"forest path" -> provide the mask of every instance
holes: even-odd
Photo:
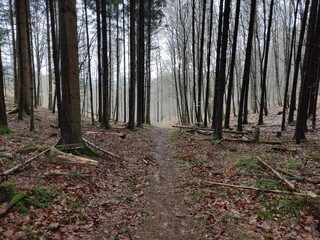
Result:
[[[174,149],[171,143],[171,135],[172,129],[159,127],[154,130],[154,141],[156,145],[155,152],[155,158],[159,166],[154,175],[150,185],[146,190],[145,195],[146,207],[145,211],[148,216],[146,218],[141,229],[138,233],[139,239],[154,240],[188,240],[197,239],[193,232],[194,232],[194,228],[192,218],[189,214],[182,195],[179,191],[178,184],[179,169],[173,159],[174,153]]]

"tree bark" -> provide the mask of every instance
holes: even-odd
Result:
[[[61,139],[62,143],[67,144],[81,143],[82,141],[81,125],[80,106],[80,95],[79,78],[78,55],[77,21],[76,8],[76,0],[59,0],[59,20],[60,35],[61,57],[61,77],[62,83],[61,126]]]

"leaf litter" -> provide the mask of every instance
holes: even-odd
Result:
[[[28,211],[16,208],[0,221],[0,238],[5,239],[147,239],[155,232],[154,239],[163,239],[168,236],[178,239],[320,239],[318,229],[319,203],[308,198],[284,194],[277,194],[201,184],[207,181],[275,189],[287,191],[286,186],[256,161],[258,156],[275,168],[285,170],[293,176],[316,179],[319,175],[320,161],[318,131],[308,133],[309,141],[297,146],[292,142],[292,128],[283,134],[281,148],[295,151],[284,151],[271,147],[267,144],[232,142],[223,142],[213,146],[208,136],[176,130],[171,130],[171,137],[166,140],[170,147],[171,155],[169,164],[165,169],[163,159],[158,155],[167,148],[159,148],[158,136],[163,130],[156,128],[148,128],[137,131],[129,131],[119,125],[112,130],[105,130],[89,124],[89,119],[83,118],[83,134],[85,138],[100,147],[120,156],[122,161],[109,159],[105,154],[95,159],[99,161],[98,168],[53,163],[45,156],[40,157],[13,174],[8,176],[8,180],[14,183],[18,191],[25,191],[28,195]],[[14,132],[9,135],[0,137],[0,148],[14,155],[14,159],[1,159],[1,172],[37,154],[41,148],[55,144],[59,139],[59,130],[50,126],[56,126],[56,116],[43,109],[38,109],[36,113],[36,132],[29,132],[29,121],[27,117],[22,121],[18,121],[13,115],[9,116],[10,129]],[[170,180],[172,185],[166,196],[172,202],[181,204],[168,204],[151,192],[167,182],[155,181],[154,178],[169,177],[160,171],[171,171],[168,166],[174,167],[175,177]],[[312,191],[319,194],[318,184],[292,179],[299,191]],[[185,232],[168,233],[158,227],[169,219],[173,218],[173,224]],[[261,127],[261,136],[267,140],[275,140],[274,133],[278,126],[268,127]],[[160,212],[149,210],[158,204],[171,208],[164,220],[160,218]],[[225,137],[233,137],[228,132]],[[186,222],[186,216],[192,220]]]

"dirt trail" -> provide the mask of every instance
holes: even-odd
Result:
[[[159,169],[155,172],[153,181],[151,181],[151,186],[147,189],[145,194],[146,202],[146,213],[149,214],[144,223],[139,236],[141,239],[152,240],[168,240],[172,239],[177,240],[188,240],[197,239],[193,233],[194,228],[192,218],[188,213],[186,205],[184,204],[183,197],[178,188],[178,176],[179,170],[176,166],[173,160],[173,149],[170,143],[170,129],[162,128],[156,128],[154,136],[156,145],[155,154],[156,160],[159,165]]]

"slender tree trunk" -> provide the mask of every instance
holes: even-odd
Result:
[[[226,73],[227,53],[228,41],[230,10],[231,0],[225,0],[224,12],[223,27],[222,35],[221,56],[221,62],[219,70],[219,76],[218,80],[216,84],[217,102],[216,110],[214,118],[215,123],[214,124],[214,136],[213,134],[214,139],[222,139],[222,129],[223,113],[224,95],[225,91]]]
[[[52,110],[53,105],[52,100],[53,95],[52,80],[52,66],[51,53],[51,49],[50,30],[50,24],[49,5],[49,0],[46,0],[46,12],[47,30],[47,45],[48,65],[48,83],[49,87],[48,100],[48,109],[51,110]]]
[[[205,28],[206,8],[206,0],[203,0],[202,19],[201,37],[200,40],[200,57],[199,62],[198,81],[198,94],[197,119],[198,125],[201,121],[202,123],[202,92],[203,78],[203,74],[204,50],[204,38]]]
[[[205,113],[204,120],[204,126],[207,127],[208,125],[208,111],[210,92],[210,83],[211,61],[211,49],[212,41],[213,23],[213,5],[214,1],[212,0],[210,2],[210,9],[209,34],[208,46],[207,61],[207,70],[206,89],[205,104],[204,115]]]
[[[297,87],[299,71],[300,64],[302,56],[302,50],[306,26],[308,16],[310,0],[306,0],[305,5],[305,7],[301,24],[301,28],[300,33],[298,46],[296,59],[295,60],[295,66],[292,87],[290,105],[288,120],[288,124],[293,123],[294,117],[294,112],[296,109],[296,101]]]
[[[289,82],[291,69],[291,65],[293,54],[295,35],[296,37],[296,26],[298,9],[300,2],[300,0],[297,0],[295,9],[294,18],[294,24],[292,32],[290,48],[289,57],[286,74],[286,79],[284,96],[283,107],[282,118],[281,131],[285,131],[286,113],[288,102],[289,99],[288,98]]]
[[[147,67],[146,90],[146,124],[152,125],[151,124],[151,77],[151,55],[152,41],[151,37],[152,33],[151,24],[151,17],[152,19],[151,12],[152,8],[153,0],[149,0],[148,3],[148,13],[147,32],[147,64],[146,69]]]
[[[107,40],[107,23],[106,4],[106,0],[102,0],[101,4],[102,22],[102,61],[103,67],[102,65],[103,73],[102,78],[103,98],[102,126],[107,129],[111,128],[110,127],[109,116],[110,118],[109,109],[109,103],[110,105],[109,98],[109,84],[108,80],[109,74],[109,61],[108,57]]]
[[[14,97],[15,103],[18,103],[19,101],[19,88],[20,88],[18,79],[17,68],[17,54],[15,34],[14,21],[13,7],[12,0],[9,0],[10,16],[11,33],[12,37],[12,41],[13,57],[13,68],[14,86]]]
[[[235,23],[233,35],[233,41],[231,57],[230,66],[230,73],[228,90],[226,104],[226,110],[224,127],[228,129],[229,127],[230,129],[230,120],[231,104],[231,100],[234,83],[234,72],[236,56],[237,48],[238,31],[239,25],[240,8],[241,4],[241,0],[237,0],[236,10],[235,17]]]
[[[136,44],[135,37],[136,37],[135,33],[136,17],[135,10],[136,12],[136,0],[131,0],[130,3],[130,76],[129,97],[129,117],[128,128],[133,129],[135,124],[135,105],[136,85]]]
[[[87,46],[88,70],[88,76],[90,92],[90,103],[91,109],[90,107],[91,113],[91,125],[94,125],[94,116],[93,99],[93,94],[92,81],[91,64],[91,58],[90,47],[89,32],[88,21],[87,4],[87,0],[84,0],[85,15],[86,29],[86,36]]]
[[[263,77],[261,86],[261,90],[260,109],[259,116],[258,125],[262,125],[263,123],[263,110],[265,106],[266,89],[267,71],[268,64],[269,50],[270,43],[271,31],[272,22],[273,12],[274,0],[271,0],[270,7],[269,19],[268,26],[266,44],[264,62],[263,73]]]
[[[115,112],[116,110],[115,122],[116,124],[119,120],[119,109],[120,101],[119,97],[120,89],[120,53],[119,34],[119,3],[117,3],[116,6],[116,32],[117,36],[116,43],[116,53],[117,69],[116,76],[117,80],[116,85],[116,107]]]
[[[7,119],[6,107],[4,93],[4,76],[3,71],[2,58],[1,45],[0,48],[0,128],[7,127],[8,124]]]
[[[123,94],[124,102],[123,106],[124,116],[124,122],[128,121],[127,120],[127,88],[126,71],[126,34],[125,17],[125,5],[124,0],[123,0],[122,4],[123,4],[123,40],[123,50],[124,52],[123,57],[124,55],[123,64],[123,78],[124,85]]]
[[[251,6],[250,17],[249,28],[247,44],[246,52],[245,67],[244,65],[243,79],[242,83],[240,100],[238,114],[238,121],[237,130],[242,132],[243,128],[242,124],[243,122],[243,115],[245,108],[245,103],[246,93],[248,92],[249,84],[250,69],[251,65],[252,49],[253,35],[254,31],[254,27],[256,11],[256,0],[251,0]]]
[[[56,22],[55,19],[56,19],[55,15],[54,6],[54,1],[49,0],[51,24],[51,35],[52,39],[53,57],[54,66],[55,82],[56,84],[55,88],[55,92],[58,110],[58,123],[59,127],[61,127],[60,122],[61,124],[61,104],[60,79],[60,75],[59,58],[58,53],[59,53],[57,41],[55,26]],[[53,112],[55,109],[55,107],[53,107]]]
[[[299,144],[301,140],[306,139],[305,133],[308,129],[307,128],[307,116],[308,106],[310,99],[310,89],[314,72],[314,67],[312,63],[315,63],[317,58],[316,53],[314,47],[316,43],[315,34],[316,19],[317,15],[318,1],[316,0],[312,0],[308,27],[306,51],[304,60],[303,69],[303,74],[301,83],[299,103],[298,108],[296,128],[295,135],[296,143]]]
[[[139,3],[139,8],[138,29],[138,44],[137,65],[137,127],[142,127],[143,123],[145,123],[145,83],[145,69],[144,65],[145,61],[144,54],[145,56],[145,44],[144,40],[145,36],[144,31],[144,15],[145,2],[144,0],[140,0]]]
[[[97,50],[98,70],[98,120],[101,124],[102,122],[103,105],[102,92],[102,76],[101,57],[101,2],[100,0],[96,0],[96,6],[97,30]]]

